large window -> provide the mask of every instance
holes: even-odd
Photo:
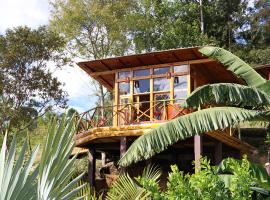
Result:
[[[118,72],[116,78],[118,83],[119,93],[119,104],[127,105],[129,101],[132,105],[127,111],[129,117],[131,121],[135,123],[144,121],[161,120],[166,120],[171,119],[170,117],[178,113],[171,109],[177,108],[176,105],[181,106],[178,102],[183,102],[186,98],[188,94],[188,80],[189,66],[185,64],[180,65],[170,66],[155,67],[155,66],[144,69],[129,70],[125,71]],[[175,105],[173,105],[171,105],[174,101]]]

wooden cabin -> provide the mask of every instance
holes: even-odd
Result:
[[[225,82],[245,84],[243,80],[239,79],[219,63],[202,55],[195,47],[132,55],[95,60],[77,63],[81,68],[113,94],[113,105],[106,105],[102,107],[97,107],[82,114],[83,123],[81,124],[80,131],[76,136],[76,146],[89,150],[89,172],[90,184],[95,185],[95,160],[102,158],[104,166],[108,160],[117,162],[134,140],[148,131],[170,120],[190,112],[190,110],[181,108],[181,104],[190,93],[196,88],[205,84]],[[149,161],[143,161],[132,166],[132,169],[141,169],[146,163],[153,162],[161,166],[164,171],[169,170],[170,164],[177,164],[181,170],[191,172],[195,169],[191,162],[195,160],[198,165],[199,155],[208,156],[213,164],[218,164],[222,158],[231,156],[239,159],[243,153],[249,155],[255,152],[255,148],[239,139],[237,135],[233,130],[229,129],[207,133],[203,136],[199,136],[178,142],[163,152],[155,156]]]

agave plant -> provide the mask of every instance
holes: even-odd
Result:
[[[229,52],[221,48],[215,47],[204,47],[199,50],[202,54],[215,59],[222,63],[225,68],[231,71],[237,76],[245,81],[247,86],[237,84],[223,83],[207,85],[197,88],[187,99],[185,105],[186,107],[197,108],[206,108],[180,117],[156,128],[141,136],[133,143],[118,163],[122,166],[127,166],[134,162],[137,162],[144,159],[148,159],[154,155],[163,151],[173,144],[180,140],[183,140],[198,134],[200,135],[212,131],[223,129],[227,127],[232,127],[241,122],[252,121],[263,121],[267,123],[270,121],[270,114],[269,110],[270,100],[270,82],[257,73],[253,68],[236,56]],[[207,107],[215,105],[219,106],[223,107]]]
[[[75,129],[73,118],[67,118],[65,115],[60,121],[56,118],[52,118],[39,164],[35,169],[33,166],[38,150],[37,146],[31,154],[29,159],[25,161],[24,159],[27,146],[27,142],[25,142],[16,161],[15,159],[16,139],[14,138],[8,152],[6,148],[6,137],[4,138],[0,158],[0,200],[44,200],[73,199],[76,195],[85,185],[77,185],[83,174],[71,180],[74,170],[73,166],[75,161],[75,157],[70,159],[72,149],[74,145],[73,136]],[[76,199],[81,199],[84,197],[79,197]]]

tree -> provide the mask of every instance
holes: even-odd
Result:
[[[126,37],[125,26],[123,18],[128,11],[132,4],[132,1],[101,1],[89,0],[85,1],[79,0],[70,0],[66,1],[62,0],[51,1],[52,8],[51,11],[51,17],[50,26],[55,30],[62,34],[68,42],[68,49],[70,49],[71,56],[76,57],[80,57],[84,59],[99,59],[112,56],[125,54],[129,46],[129,43]],[[98,96],[100,101],[99,103],[103,108],[105,101],[105,91],[101,84],[97,83],[99,89]]]
[[[200,22],[200,15],[196,14],[200,11],[200,4],[196,1],[182,1],[178,0],[174,1],[161,0],[139,0],[134,7],[133,12],[127,15],[128,32],[132,39],[135,47],[134,48],[135,52],[142,52],[146,51],[148,52],[156,50],[196,46],[202,45],[215,42],[214,38],[207,37],[207,35],[201,33]]]
[[[52,74],[47,68],[48,62],[51,61],[58,61],[58,65],[63,61],[65,61],[63,53],[59,53],[63,48],[65,44],[64,40],[58,35],[44,27],[39,27],[38,29],[34,30],[27,27],[19,27],[12,29],[8,29],[4,35],[0,35],[0,74],[1,78],[0,83],[0,108],[1,112],[0,119],[0,129],[2,132],[7,128],[20,128],[24,125],[30,122],[49,107],[54,106],[64,107],[66,103],[66,94],[61,88],[61,84]]]
[[[119,162],[121,166],[126,166],[134,162],[149,158],[156,154],[165,150],[169,146],[180,140],[186,139],[195,135],[200,135],[210,131],[221,130],[227,127],[232,126],[245,121],[264,121],[269,123],[270,119],[269,111],[270,99],[270,82],[261,77],[257,72],[246,63],[236,56],[229,52],[223,49],[215,47],[203,47],[199,51],[207,56],[215,59],[222,63],[226,69],[231,71],[244,80],[248,86],[245,86],[236,84],[224,83],[203,86],[195,90],[186,100],[186,106],[197,109],[197,108],[201,108],[218,105],[218,107],[206,108],[180,117],[156,128],[141,136],[133,143]]]

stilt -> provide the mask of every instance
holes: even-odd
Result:
[[[220,163],[222,160],[222,143],[220,142],[216,142],[215,145],[215,163],[216,165],[220,164]]]
[[[120,158],[122,158],[122,156],[126,153],[127,147],[127,138],[125,137],[121,137],[120,140]]]
[[[102,166],[105,166],[106,162],[106,153],[105,152],[101,152],[101,162]]]
[[[88,178],[90,187],[95,187],[95,179],[96,163],[96,152],[95,147],[91,147],[89,148],[88,159]]]
[[[202,153],[202,136],[198,135],[195,135],[194,138],[194,147],[195,163],[195,172],[200,169],[200,160]]]

